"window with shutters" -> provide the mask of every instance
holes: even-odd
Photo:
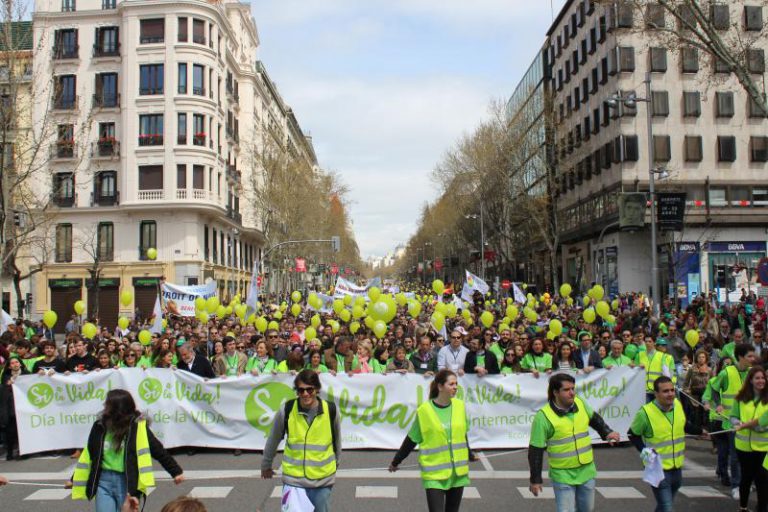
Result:
[[[78,58],[79,49],[78,40],[78,29],[61,29],[55,31],[54,36],[53,59],[74,59]]]
[[[600,130],[600,108],[595,108],[593,111],[593,119],[592,123],[593,127],[593,134],[598,134]]]
[[[60,173],[54,173],[52,178],[53,184],[51,197],[54,204],[60,207],[72,207],[75,203],[75,178],[74,173],[68,172],[64,172]]]
[[[684,47],[680,49],[681,63],[681,69],[682,73],[696,73],[699,71],[698,52],[697,48],[689,47]]]
[[[155,221],[141,221],[140,226],[140,236],[139,259],[147,259],[146,253],[149,248],[157,248],[157,225]]]
[[[616,24],[618,28],[633,28],[634,9],[632,4],[628,2],[622,2],[616,3]]]
[[[670,137],[665,135],[653,135],[654,155],[654,162],[669,162],[671,159],[671,145]]]
[[[119,27],[97,27],[95,30],[95,41],[93,55],[95,57],[118,56],[120,47],[119,38]]]
[[[204,190],[204,166],[200,165],[193,165],[193,188],[197,190]]]
[[[665,7],[658,3],[649,3],[646,8],[646,26],[650,28],[661,28],[665,27]]]
[[[736,162],[736,138],[733,136],[717,136],[717,142],[718,162]]]
[[[744,6],[744,29],[747,31],[761,31],[763,27],[762,6]]]
[[[199,44],[206,44],[205,27],[205,21],[198,19],[193,19],[193,42]]]
[[[734,117],[734,97],[733,92],[729,91],[725,92],[716,92],[715,98],[716,100],[716,116],[723,118]]]
[[[101,206],[111,206],[117,203],[116,171],[101,171],[96,174],[94,186],[94,197],[95,203]]]
[[[178,17],[178,36],[177,38],[178,42],[188,42],[188,17]]]
[[[601,16],[596,26],[597,30],[598,40],[599,44],[605,42],[607,35],[608,28],[608,24],[606,16]]]
[[[140,44],[151,44],[164,42],[164,35],[165,21],[162,17],[158,19],[145,19],[140,21]]]
[[[164,118],[163,114],[139,115],[139,146],[159,146],[163,145],[164,139]]]
[[[140,65],[140,95],[160,95],[164,93],[164,64],[150,64],[146,65]]]
[[[600,69],[600,79],[599,84],[604,85],[607,83],[610,72],[609,63],[609,57],[605,57],[601,60]]]
[[[72,225],[67,223],[65,224],[58,224],[56,227],[55,262],[72,262]]]
[[[686,162],[701,162],[703,159],[703,144],[701,136],[684,136],[684,157]]]
[[[710,21],[713,27],[717,30],[728,30],[730,27],[730,17],[729,6],[726,4],[714,4],[710,6]]]
[[[148,166],[139,166],[138,170],[139,176],[139,190],[163,190],[163,165],[150,165]]]
[[[678,19],[678,28],[681,30],[691,30],[697,28],[697,21],[695,15],[690,5],[682,4],[677,7]]]
[[[714,68],[715,73],[731,73],[731,66],[724,60],[716,56],[713,56]]]
[[[750,73],[762,74],[765,73],[765,53],[763,49],[759,48],[749,48],[746,52],[747,67]]]
[[[696,91],[692,91],[688,92],[683,92],[683,117],[700,117],[701,113],[701,99],[700,92]]]
[[[177,190],[186,190],[187,186],[187,168],[186,164],[177,164]]]
[[[633,47],[619,47],[618,50],[618,57],[619,71],[624,72],[633,72],[635,69],[635,53]]]
[[[102,222],[98,224],[97,239],[97,249],[98,259],[105,262],[114,260],[114,225],[110,222]]]
[[[764,136],[754,136],[750,138],[750,153],[752,162],[768,162],[768,137]]]
[[[667,55],[666,48],[655,47],[651,47],[649,52],[650,66],[650,71],[653,72],[662,72],[662,73],[667,71]]]
[[[750,118],[763,118],[768,115],[765,110],[762,104],[757,102],[754,98],[750,97],[748,99],[748,114]],[[763,103],[765,103],[765,97],[763,94]]]
[[[656,117],[667,117],[669,114],[669,99],[667,91],[653,91],[651,97],[652,116]]]
[[[635,161],[638,161],[639,157],[638,137],[633,135],[622,135],[615,138],[613,144],[613,160],[615,163]]]

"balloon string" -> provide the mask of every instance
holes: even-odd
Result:
[[[705,405],[692,396],[681,389],[679,389],[678,392],[683,395],[684,395],[695,404],[700,406],[706,409]],[[710,409],[708,412],[713,412],[717,416],[718,416],[722,419],[726,420],[730,419],[726,415]]]

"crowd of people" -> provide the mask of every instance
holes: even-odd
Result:
[[[458,301],[450,291],[439,295],[426,288],[413,287],[407,303],[400,302],[383,333],[366,322],[353,322],[337,308],[318,311],[301,302],[297,311],[289,309],[290,298],[264,297],[259,315],[271,325],[260,332],[255,321],[233,314],[202,321],[196,317],[167,317],[165,328],[141,344],[139,332],[148,326],[134,322],[125,329],[101,329],[91,338],[84,337],[75,318],[66,324],[68,332],[58,341],[44,324],[19,320],[0,336],[0,419],[8,460],[17,456],[12,384],[18,375],[87,372],[118,368],[167,368],[190,372],[204,378],[290,373],[297,376],[307,369],[317,373],[377,374],[416,373],[431,378],[443,371],[482,376],[527,373],[544,380],[558,374],[575,375],[602,368],[633,367],[645,372],[648,404],[658,399],[657,379],[669,379],[692,430],[703,436],[712,431],[713,450],[717,452],[716,475],[745,508],[752,482],[756,482],[763,512],[768,488],[760,455],[768,450],[768,397],[762,368],[768,361],[766,301],[746,291],[739,302],[720,304],[713,296],[702,295],[682,308],[669,299],[654,309],[647,297],[635,292],[603,300],[602,293],[574,300],[571,293],[528,295],[525,304],[515,303],[509,297],[474,294],[469,302]],[[757,442],[755,450],[738,434],[746,423]],[[610,306],[610,314],[593,314],[602,305]],[[437,311],[444,311],[444,326],[435,321]],[[347,314],[352,301],[343,301]],[[611,434],[603,424],[601,435]],[[445,394],[441,406],[451,402]],[[411,439],[418,445],[417,433]]]

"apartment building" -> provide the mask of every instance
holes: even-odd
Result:
[[[119,315],[151,314],[160,277],[178,284],[196,284],[216,279],[222,299],[247,292],[253,265],[264,243],[259,215],[247,200],[261,179],[252,157],[268,136],[278,139],[281,148],[292,144],[314,159],[310,144],[257,59],[259,35],[248,5],[235,0],[37,0],[33,19],[35,40],[41,42],[34,59],[36,98],[48,98],[35,107],[33,123],[55,127],[44,137],[48,148],[43,163],[49,171],[38,187],[53,202],[52,255],[35,282],[35,312],[54,309],[62,320],[70,317],[74,300],[86,300],[89,312],[95,311],[97,285],[100,323],[112,327]],[[117,300],[122,289],[134,292],[134,303],[124,308]],[[148,260],[147,249],[157,248],[157,260]],[[92,281],[94,268],[102,268],[97,284]]]
[[[569,0],[547,32],[546,66],[547,86],[552,99],[556,129],[551,143],[557,206],[561,220],[563,279],[584,288],[597,281],[612,293],[651,289],[650,207],[646,212],[646,229],[625,233],[618,229],[618,198],[624,192],[648,191],[651,169],[669,172],[656,175],[656,192],[686,192],[685,229],[660,233],[657,245],[661,292],[687,300],[699,293],[717,289],[725,299],[725,288],[742,288],[750,280],[754,290],[758,260],[766,255],[768,191],[765,181],[768,147],[766,113],[748,97],[728,66],[690,45],[663,45],[654,27],[680,25],[680,21],[652,1],[639,10],[636,2],[599,3],[589,0]],[[722,36],[743,35],[744,39],[764,31],[764,2],[740,0],[713,4],[708,11],[713,26]],[[766,37],[762,37],[742,56],[756,82],[764,84]],[[633,109],[625,105],[612,106],[605,101],[617,93],[625,97],[632,93],[641,99]],[[651,109],[652,141],[648,140],[647,108]],[[646,99],[645,78],[650,77],[651,96]],[[653,162],[649,162],[648,143],[652,143]]]

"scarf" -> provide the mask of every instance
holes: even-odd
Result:
[[[359,368],[359,372],[362,373],[373,373],[372,369],[371,368],[368,363],[369,359],[369,357],[364,357],[358,356]]]

